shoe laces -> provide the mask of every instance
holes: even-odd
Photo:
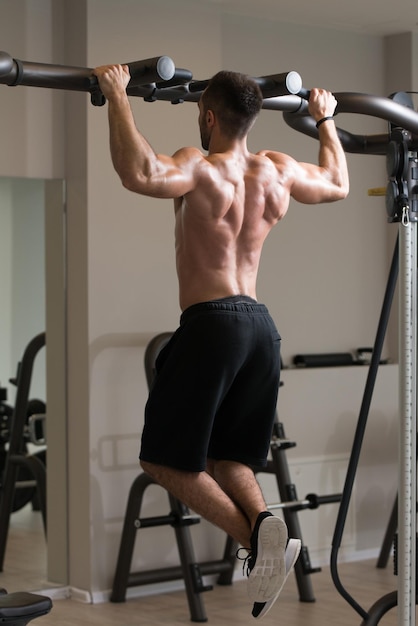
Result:
[[[253,560],[251,551],[246,548],[240,547],[236,552],[236,558],[241,561],[243,561],[242,570],[243,574],[248,576],[253,568]],[[243,556],[243,552],[245,553]]]

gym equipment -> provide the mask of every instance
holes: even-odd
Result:
[[[312,568],[308,548],[303,542],[301,527],[297,513],[302,510],[315,509],[324,504],[338,503],[341,499],[341,494],[336,494],[319,496],[313,493],[309,494],[302,501],[298,497],[296,486],[292,481],[286,454],[287,450],[295,447],[296,443],[290,440],[286,436],[283,423],[279,421],[277,413],[273,429],[270,447],[271,460],[268,460],[265,468],[254,468],[255,473],[267,473],[275,476],[279,494],[281,500],[277,503],[271,503],[267,505],[269,510],[281,509],[288,529],[289,536],[300,539],[302,543],[300,555],[294,567],[299,594],[300,601],[311,602],[315,601],[310,575],[320,571],[320,568]]]
[[[200,81],[191,79],[191,72],[190,78],[184,81],[184,84],[175,84],[174,80],[151,85],[136,86],[129,90],[128,94],[132,96],[142,97],[146,102],[153,102],[159,100],[171,102],[173,104],[179,104],[185,102],[198,102],[202,93],[206,87],[209,81],[207,80]],[[302,81],[300,75],[294,71],[261,77],[254,77],[254,80],[258,83],[265,99],[279,96],[283,96],[287,94],[308,94],[302,88]],[[181,73],[187,72],[187,70],[175,70]]]
[[[356,431],[340,508],[333,539],[331,557],[331,572],[336,589],[362,617],[364,626],[374,626],[393,606],[398,606],[399,624],[411,625],[415,623],[415,607],[417,598],[416,581],[416,512],[417,506],[416,483],[416,469],[417,407],[416,403],[417,323],[417,262],[418,176],[418,118],[408,94],[401,93],[385,99],[363,94],[336,94],[339,104],[338,111],[362,113],[386,119],[390,123],[388,134],[375,136],[356,136],[339,131],[344,148],[350,151],[372,154],[386,154],[387,172],[389,178],[386,197],[386,206],[389,223],[399,223],[399,231],[387,285]],[[400,463],[397,507],[399,523],[397,545],[395,556],[398,579],[398,590],[382,597],[367,612],[354,600],[343,586],[338,574],[337,557],[348,509],[379,363],[398,272],[400,276],[399,294],[400,396]],[[307,121],[302,110],[294,118],[284,113],[285,120],[290,122],[292,127],[313,136],[312,123]],[[393,511],[388,528],[393,526]]]
[[[152,478],[143,473],[134,480],[129,492],[111,597],[112,602],[125,602],[127,588],[153,583],[184,578],[191,619],[197,622],[207,621],[206,613],[200,594],[213,586],[204,585],[202,576],[219,573],[217,583],[223,585],[231,584],[236,562],[236,552],[239,546],[231,537],[227,537],[222,559],[203,563],[196,562],[190,530],[190,526],[200,522],[200,516],[190,514],[188,507],[168,493],[168,497],[171,508],[169,515],[144,518],[140,516],[144,493],[149,486],[156,484]],[[323,504],[339,502],[342,495],[319,496],[309,493],[303,501],[298,499],[295,485],[291,481],[286,456],[286,450],[296,445],[285,437],[283,425],[276,418],[271,441],[271,458],[265,468],[253,468],[255,473],[268,473],[276,476],[281,502],[269,504],[268,509],[282,509],[290,536],[302,539],[301,530],[297,513],[305,509],[314,509]],[[156,526],[170,525],[174,528],[181,565],[138,572],[130,572],[137,530]],[[320,570],[312,568],[307,547],[302,545],[301,555],[295,566],[295,573],[301,602],[315,602],[310,578],[310,574]],[[148,388],[152,385],[155,370],[154,365],[159,353],[171,338],[171,332],[157,334],[149,343],[145,351],[144,362]]]
[[[30,387],[34,362],[39,351],[45,346],[46,338],[45,333],[40,333],[31,340],[25,349],[18,370],[16,382],[17,386],[15,405],[11,419],[10,434],[8,449],[5,459],[5,464],[0,493],[0,571],[3,571],[4,561],[10,518],[14,509],[15,493],[21,488],[36,488],[37,505],[41,511],[45,533],[46,533],[46,482],[45,453],[39,454],[27,454],[24,435],[26,427]],[[25,479],[22,486],[21,479],[23,475]],[[32,427],[36,429],[36,423],[40,415]]]
[[[23,450],[26,454],[28,450],[27,444],[31,443],[36,445],[43,446],[46,442],[44,434],[44,421],[46,413],[46,405],[44,401],[35,398],[28,400],[25,425],[22,435]],[[8,452],[8,447],[12,426],[14,408],[7,403],[7,388],[0,388],[0,491],[2,487],[2,479]],[[21,466],[18,471],[18,479],[16,484],[17,488],[15,492],[13,501],[12,512],[18,511],[31,501],[34,509],[37,508],[36,499],[36,484],[29,470],[25,467]],[[46,451],[42,450],[34,454],[46,465]],[[17,379],[13,378],[8,381],[16,386]]]
[[[299,354],[294,356],[293,360],[293,364],[300,368],[319,367],[330,367],[354,365],[355,363],[353,355],[350,353],[326,353],[322,354]]]
[[[209,80],[193,80],[193,73],[187,69],[177,68],[170,57],[162,56],[149,59],[127,63],[132,77],[127,89],[128,95],[140,97],[149,102],[159,100],[168,101],[174,104],[185,102],[197,102]],[[0,51],[0,84],[11,86],[30,86],[90,92],[92,105],[101,106],[106,102],[99,90],[97,80],[92,74],[92,68],[84,68],[24,61],[12,58],[7,52]],[[300,75],[293,70],[288,72],[254,78],[261,88],[264,98],[263,109],[281,111],[285,121],[289,126],[314,138],[318,138],[318,130],[308,112],[309,89],[303,88]],[[353,113],[366,115],[382,119],[397,127],[418,135],[418,116],[411,105],[407,95],[397,93],[395,98],[387,98],[361,93],[339,92],[335,94],[338,102],[335,114],[344,113]],[[371,135],[356,135],[338,127],[338,133],[345,151],[354,153],[386,155],[389,149],[390,133]],[[418,137],[411,137],[417,141]]]
[[[176,103],[187,101],[197,102],[208,81],[193,81],[191,72],[186,69],[176,68],[171,58],[165,55],[144,60],[127,63],[131,76],[127,91],[128,95],[143,97],[145,101],[166,100]],[[84,68],[42,63],[35,63],[12,58],[7,52],[0,51],[0,84],[11,86],[32,86],[75,91],[90,92],[91,103],[96,106],[103,106],[106,101],[99,88],[97,79],[92,73],[94,68]],[[274,75],[256,78],[265,98],[287,94],[297,94],[309,97],[308,92],[302,89],[301,75],[294,71]]]
[[[338,128],[338,133],[342,144],[346,152],[362,154],[387,155],[396,128],[411,132],[410,141],[417,143],[418,137],[411,134],[418,135],[418,115],[413,109],[412,103],[407,101],[404,95],[396,94],[392,97],[385,98],[368,94],[339,92],[335,92],[335,96],[338,103],[336,108],[335,115],[342,113],[355,113],[379,118],[390,123],[391,127],[386,133],[371,135],[358,135]],[[313,119],[309,116],[307,104],[303,102],[297,111],[284,110],[283,118],[290,127],[314,138],[318,138],[318,132]],[[279,99],[267,101],[264,108],[283,110]]]
[[[253,77],[260,87],[264,97],[268,97],[279,96],[287,94],[300,94],[302,87],[302,80],[299,74],[293,71],[278,74],[260,77]],[[209,79],[202,81],[192,81],[189,85],[189,90],[191,94],[196,93],[200,96],[209,83]]]
[[[184,578],[191,619],[192,621],[201,622],[207,621],[206,613],[200,594],[213,588],[203,584],[202,575],[220,574],[219,584],[230,584],[235,564],[235,555],[238,545],[228,536],[222,560],[197,564],[189,527],[200,522],[200,516],[192,515],[186,506],[167,492],[171,510],[168,515],[148,518],[139,518],[144,493],[147,487],[157,483],[143,472],[135,480],[130,488],[111,596],[111,602],[124,602],[128,586],[129,587]],[[162,568],[139,572],[130,572],[131,565],[137,530],[162,525],[171,525],[174,529],[180,558],[181,566]],[[154,376],[154,365],[159,353],[173,334],[168,332],[159,334],[150,341],[146,349],[144,357],[145,370],[148,387],[151,386]]]
[[[9,593],[4,589],[0,589],[0,623],[10,626],[25,626],[32,620],[49,613],[52,607],[52,602],[49,597],[27,592],[19,592]]]
[[[15,86],[20,85],[90,92],[92,105],[100,106],[105,103],[105,99],[99,88],[97,79],[92,73],[92,69],[49,64],[41,64],[14,59],[5,52],[0,52],[0,84],[5,84],[9,86]],[[171,57],[161,56],[144,60],[127,63],[131,76],[130,86],[158,81],[171,81],[175,75],[175,67]],[[185,77],[180,74],[176,78],[177,82]]]

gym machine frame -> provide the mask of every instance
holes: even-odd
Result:
[[[400,357],[399,389],[400,395],[399,409],[400,433],[399,460],[399,537],[397,554],[398,566],[398,591],[383,597],[368,613],[355,603],[341,585],[336,570],[336,558],[355,475],[359,448],[350,460],[341,506],[332,548],[331,568],[337,589],[362,616],[364,625],[377,623],[382,615],[392,607],[399,605],[399,626],[410,626],[415,623],[416,585],[416,429],[417,289],[417,186],[416,182],[418,133],[418,115],[409,104],[397,98],[383,98],[367,94],[342,92],[334,94],[338,102],[336,113],[355,113],[379,118],[388,122],[391,128],[387,133],[375,135],[357,135],[338,128],[339,137],[346,152],[387,156],[403,160],[403,165],[394,165],[387,190],[387,207],[390,203],[389,221],[399,223],[399,250],[395,249],[395,257],[399,259],[400,273],[399,307],[400,311],[399,337]],[[173,104],[198,101],[208,81],[194,81],[190,71],[176,68],[170,57],[157,57],[128,64],[132,78],[127,88],[128,95],[141,97],[146,101],[166,100]],[[0,52],[0,84],[42,87],[89,92],[93,106],[102,106],[105,100],[91,69],[25,62],[13,58],[5,52]],[[299,74],[292,72],[257,78],[264,97],[263,108],[283,112],[284,121],[293,128],[316,139],[318,135],[314,120],[309,116],[307,102],[309,91],[303,89]],[[360,447],[378,363],[378,350],[374,350],[356,434],[355,449]],[[386,300],[390,301],[393,275],[397,265],[393,263],[376,340],[377,347],[385,328]]]
[[[386,155],[389,180],[386,191],[386,205],[389,223],[399,223],[399,230],[380,318],[373,352],[355,436],[333,540],[331,556],[331,572],[335,586],[340,593],[362,617],[364,626],[374,626],[392,608],[398,605],[398,625],[411,626],[415,623],[416,587],[416,508],[417,504],[416,481],[416,447],[417,425],[416,382],[417,342],[417,242],[418,190],[418,116],[413,110],[412,102],[407,93],[394,94],[392,98],[380,98],[364,94],[336,93],[338,103],[336,113],[344,112],[357,113],[378,117],[389,122],[389,133],[371,136],[354,135],[338,129],[344,149],[348,152]],[[399,268],[400,275],[399,298],[399,464],[398,491],[398,538],[396,552],[396,564],[398,576],[398,590],[382,597],[367,611],[357,604],[342,585],[337,572],[337,556],[343,532],[374,386]],[[297,117],[284,113],[285,120],[292,127],[314,137],[316,133],[313,121],[302,114]]]
[[[39,333],[29,342],[24,351],[18,369],[16,380],[16,398],[11,422],[10,437],[1,487],[0,498],[0,572],[3,571],[10,519],[13,509],[13,502],[16,488],[23,486],[19,480],[19,468],[26,468],[34,481],[45,534],[47,530],[46,497],[46,471],[44,463],[35,455],[25,453],[24,430],[27,417],[27,410],[33,369],[37,356],[46,344],[46,333]]]

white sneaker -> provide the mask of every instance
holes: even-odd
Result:
[[[262,618],[271,608],[277,599],[285,583],[299,556],[301,548],[301,541],[298,539],[289,539],[285,555],[285,565],[286,573],[282,585],[273,598],[265,602],[255,602],[252,611],[253,618]]]
[[[273,516],[270,512],[264,512],[259,515],[251,537],[251,551],[248,561],[248,594],[251,601],[263,603],[275,597],[282,587],[287,575],[285,558],[288,535],[286,524],[280,517]]]

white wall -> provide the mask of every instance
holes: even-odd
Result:
[[[369,188],[385,185],[385,163],[383,158],[348,154],[351,188],[349,198],[341,203],[319,206],[303,206],[293,201],[287,216],[272,233],[267,242],[261,268],[258,296],[268,304],[281,332],[284,363],[291,364],[294,354],[312,352],[346,352],[363,345],[372,345],[385,285],[387,262],[385,245],[388,227],[385,213],[384,198],[371,198],[366,195]],[[295,69],[301,74],[305,87],[324,86],[335,92],[355,91],[384,95],[383,86],[382,39],[295,26],[228,16],[224,24],[224,66],[258,75]],[[253,133],[251,144],[255,149],[265,146],[287,152],[299,160],[316,161],[317,143],[287,127],[278,112],[264,111],[258,129]],[[385,131],[385,123],[359,116],[342,115],[337,117],[337,125],[351,132],[369,134]],[[364,58],[368,59],[367,68],[358,72]]]
[[[280,390],[279,417],[283,421],[287,437],[298,444],[288,454],[292,478],[302,499],[309,493],[321,495],[340,493],[343,487],[361,408],[368,370],[366,366],[305,370],[289,370],[282,373],[284,385]],[[369,414],[345,531],[343,537],[341,558],[371,557],[380,547],[395,498],[397,485],[398,421],[398,366],[386,365],[379,368]],[[303,534],[315,562],[328,563],[332,536],[338,510],[337,504],[323,506],[316,510],[302,512],[299,517]],[[274,491],[267,490],[268,497],[273,497]]]
[[[60,178],[63,174],[63,93],[44,89],[24,87],[10,87],[1,85],[1,104],[0,127],[3,148],[0,154],[0,172],[2,176],[22,176],[34,178]],[[55,2],[51,0],[2,0],[0,25],[1,49],[15,59],[42,63],[61,62],[57,57],[60,53],[62,37],[55,28],[54,15],[61,1]]]

